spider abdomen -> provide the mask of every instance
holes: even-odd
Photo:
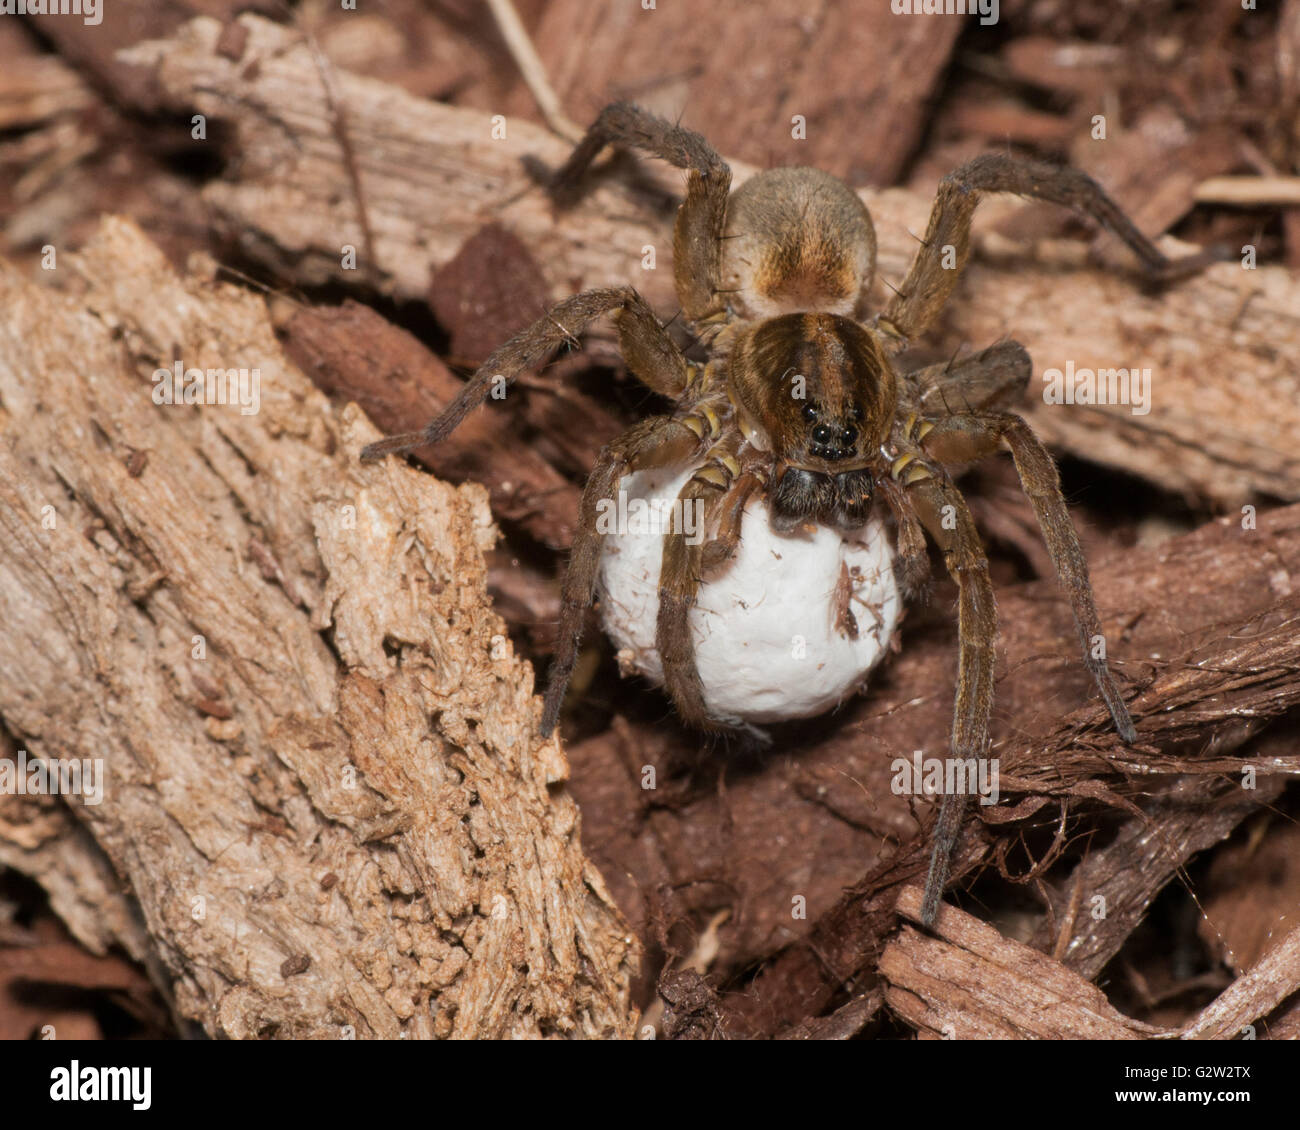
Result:
[[[874,229],[865,205],[848,186],[834,176],[813,168],[775,168],[755,175],[734,192],[728,201],[726,237],[722,245],[721,285],[732,295],[732,306],[744,317],[769,317],[789,312],[816,310],[851,316],[863,288],[870,283],[874,270],[876,246]]]

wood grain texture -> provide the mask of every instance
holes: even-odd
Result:
[[[0,267],[0,384],[5,442],[0,448],[0,671],[0,714],[31,756],[103,758],[107,780],[105,804],[72,804],[75,826],[21,797],[0,797],[0,861],[37,876],[78,938],[97,953],[116,943],[154,967],[180,1014],[215,1036],[374,1037],[612,1036],[631,1032],[628,989],[637,947],[578,843],[578,808],[563,786],[569,767],[558,745],[537,738],[531,669],[515,657],[486,596],[484,553],[497,538],[481,486],[451,487],[403,465],[361,466],[356,453],[377,434],[354,406],[340,412],[280,353],[262,299],[198,273],[180,277],[131,222],[109,219],[80,255],[62,257],[51,288]],[[176,358],[188,366],[260,369],[260,410],[245,415],[237,405],[156,405],[151,374]],[[137,922],[104,872],[109,864],[139,908]]]
[[[885,999],[894,1010],[917,1027],[923,1037],[955,1039],[1234,1039],[1300,988],[1300,929],[1292,929],[1248,972],[1234,982],[1181,1029],[1162,1029],[1126,1018],[1111,1005],[1101,990],[1059,963],[1026,946],[1001,936],[995,928],[951,908],[942,908],[931,937],[906,925],[880,958],[879,970],[886,980]],[[910,886],[899,894],[898,909],[907,919],[918,920],[922,892]]]
[[[950,907],[943,907],[936,921],[933,938],[907,925],[881,956],[879,968],[888,985],[885,991],[887,1004],[927,1036],[951,1039],[1052,1039],[1129,1040],[1155,1036],[1158,1030],[1125,1017],[1108,1002],[1102,991],[1049,957],[999,934],[995,928]],[[919,920],[920,890],[908,886],[899,894],[899,912],[913,921]]]

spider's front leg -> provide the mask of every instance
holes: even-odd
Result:
[[[877,484],[896,523],[896,555],[895,576],[905,599],[912,599],[923,593],[930,576],[930,565],[924,530],[902,486],[892,477],[886,477]]]
[[[1144,275],[1152,284],[1164,284],[1194,273],[1219,257],[1216,253],[1206,252],[1171,261],[1133,223],[1114,200],[1091,177],[1077,169],[992,153],[974,158],[943,178],[933,205],[925,237],[903,283],[878,320],[879,328],[901,348],[931,325],[949,297],[969,256],[972,217],[983,192],[1006,192],[1062,205],[1089,217],[1119,237],[1136,255]]]
[[[731,183],[731,169],[701,134],[665,120],[627,101],[606,106],[553,179],[552,191],[562,200],[572,195],[575,186],[602,148],[611,144],[643,150],[689,172],[686,199],[679,210],[674,232],[674,278],[678,297],[687,319],[698,326],[719,319],[725,311],[719,291],[721,244]]]
[[[687,461],[701,443],[696,433],[679,420],[662,415],[641,421],[603,448],[584,489],[578,525],[562,587],[561,606],[556,648],[549,674],[540,730],[543,737],[550,737],[557,723],[566,688],[576,663],[585,613],[592,603],[604,536],[598,525],[602,503],[614,500],[621,479],[635,470]]]
[[[565,343],[577,344],[577,335],[599,316],[615,310],[620,338],[620,347],[632,373],[654,390],[676,400],[687,385],[688,369],[685,360],[642,297],[631,286],[589,290],[556,303],[545,315],[495,350],[441,414],[420,431],[393,436],[366,446],[360,455],[363,461],[375,460],[389,454],[404,454],[442,441],[477,407],[499,388],[503,389],[520,374],[544,362],[555,349]]]
[[[1084,555],[1062,495],[1058,473],[1053,460],[1027,423],[1021,417],[1009,413],[954,415],[934,422],[920,443],[926,453],[944,463],[966,463],[995,453],[1004,442],[1012,455],[1023,488],[1032,505],[1059,578],[1068,595],[1081,638],[1085,661],[1106,703],[1122,741],[1130,745],[1138,740],[1133,722],[1105,656],[1104,637]]]
[[[1015,404],[1023,398],[1032,374],[1031,358],[1023,345],[1013,340],[1004,340],[959,360],[932,365],[907,373],[902,395],[918,417],[935,417],[965,413],[997,411]]]
[[[701,536],[693,541],[681,527],[664,534],[659,587],[659,600],[656,627],[656,649],[660,654],[665,686],[682,720],[697,729],[714,732],[728,727],[707,713],[689,619],[704,574],[720,568],[734,553],[739,543],[745,505],[762,482],[753,471],[742,472],[731,445],[720,443],[709,451],[705,462],[678,492],[679,513],[685,515],[689,506],[703,517],[696,525]],[[716,536],[706,543],[704,539],[716,522]]]
[[[931,466],[896,436],[895,447],[903,451],[893,464],[893,477],[904,485],[918,517],[944,555],[945,563],[959,590],[959,667],[950,745],[952,757],[963,761],[982,760],[987,756],[989,722],[993,701],[994,649],[997,627],[995,599],[987,562],[974,522],[963,497],[940,467]],[[967,793],[944,793],[933,834],[933,844],[921,915],[923,924],[932,924],[944,890],[967,801]]]

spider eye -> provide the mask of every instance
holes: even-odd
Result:
[[[802,414],[805,420],[812,421],[816,419],[818,415],[817,411],[813,405],[806,403],[802,410]]]
[[[829,445],[834,437],[834,432],[832,428],[825,424],[820,424],[812,430],[812,438],[815,443],[819,445]]]
[[[845,427],[841,433],[841,438],[842,442],[845,447],[850,447],[855,443],[858,436],[858,432],[856,427],[851,425]]]

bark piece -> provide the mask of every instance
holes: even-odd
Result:
[[[942,907],[931,938],[907,925],[883,953],[878,967],[887,982],[885,998],[889,1006],[926,1035],[960,1039],[1157,1039],[1172,1036],[1187,1040],[1237,1038],[1251,1023],[1268,1014],[1300,986],[1300,928],[1292,929],[1250,971],[1236,980],[1194,1019],[1176,1031],[1143,1024],[1121,1015],[1100,990],[1055,960],[1003,937],[992,927],[950,907]],[[919,921],[922,889],[908,886],[899,895],[898,910],[910,920]]]
[[[451,362],[476,369],[499,345],[544,314],[549,296],[542,271],[519,238],[496,224],[487,224],[463,244],[455,256],[435,273],[429,288],[429,305],[450,337],[448,350]]]
[[[1290,927],[1300,921],[1300,828],[1283,818],[1257,822],[1242,839],[1216,854],[1206,875],[1206,889],[1202,899],[1205,914],[1200,925],[1200,936],[1230,969],[1240,972],[1248,968],[1283,938]]]
[[[620,97],[640,100],[672,119],[682,117],[724,151],[760,166],[795,164],[819,166],[857,183],[891,183],[897,178],[920,138],[933,88],[947,64],[964,22],[960,17],[898,16],[886,5],[827,4],[808,10],[773,4],[663,5],[654,10],[585,4],[580,0],[554,0],[545,10],[534,34],[535,46],[569,115],[584,127],[608,101]],[[513,109],[532,111],[531,98],[522,89],[514,96]],[[800,138],[796,115],[807,125]]]
[[[1103,992],[1056,961],[1022,944],[1003,938],[994,928],[950,907],[942,907],[934,926],[934,938],[906,925],[881,956],[879,970],[886,981],[885,1000],[900,1016],[932,1037],[955,1039],[1082,1039],[1133,1040],[1160,1034],[1159,1030],[1124,1017],[1107,1000]],[[909,886],[899,894],[898,912],[918,922],[923,891]]]
[[[1094,978],[1115,954],[1144,915],[1154,897],[1195,854],[1221,841],[1246,819],[1281,795],[1283,780],[1265,777],[1251,792],[1229,786],[1226,790],[1221,782],[1206,777],[1184,779],[1144,806],[1142,816],[1128,819],[1105,848],[1088,856],[1048,895],[1053,913],[1042,923],[1034,939],[1034,946],[1052,953],[1083,977]]]
[[[78,74],[60,60],[49,55],[7,60],[5,72],[0,77],[0,129],[11,130],[31,127],[63,114],[85,112],[93,100],[91,92]]]
[[[226,21],[232,19],[237,11],[257,10],[270,15],[276,7],[267,0],[117,0],[107,18],[94,23],[78,18],[47,19],[28,16],[41,33],[53,40],[64,57],[113,90],[116,97],[131,107],[147,112],[157,111],[160,107],[157,92],[144,75],[134,70],[116,55],[119,50],[146,38],[169,34],[192,16],[203,15]]]
[[[825,1017],[811,1020],[780,1033],[776,1038],[790,1040],[847,1040],[858,1036],[877,1014],[884,1003],[883,991],[877,989],[855,998]]]
[[[1233,1039],[1247,1032],[1256,1021],[1268,1014],[1300,988],[1300,927],[1293,927],[1243,975],[1239,977],[1194,1019],[1183,1027],[1179,1037],[1192,1040]]]
[[[107,780],[103,803],[70,805],[86,837],[32,835],[7,796],[0,859],[54,887],[75,887],[100,852],[135,900],[147,934],[72,913],[68,925],[92,948],[117,941],[164,968],[179,1013],[226,1037],[630,1035],[628,992],[636,945],[578,844],[576,806],[563,787],[568,765],[556,742],[537,738],[531,672],[513,653],[485,595],[484,553],[496,537],[481,487],[453,488],[399,463],[361,466],[356,454],[377,433],[354,407],[339,412],[281,355],[260,297],[195,276],[179,277],[132,223],[109,219],[80,256],[60,259],[61,294],[0,268],[6,334],[0,338],[0,388],[9,440],[0,453],[0,611],[8,626],[0,645],[0,715],[31,755],[103,758]],[[238,405],[155,404],[153,372],[176,359],[192,367],[260,369],[259,411],[245,415]],[[148,451],[148,464],[133,476],[129,451]],[[92,886],[71,896],[77,904],[103,900]]]
[[[357,402],[384,433],[419,431],[453,399],[464,383],[412,335],[390,323],[368,307],[350,300],[339,308],[302,308],[284,325],[285,347],[290,357],[326,392]],[[580,492],[528,447],[511,423],[513,412],[503,412],[499,401],[490,401],[493,410],[475,414],[444,445],[417,450],[415,458],[440,477],[480,482],[488,489],[494,513],[503,520],[519,523],[536,540],[555,549],[569,546],[576,526]]]

